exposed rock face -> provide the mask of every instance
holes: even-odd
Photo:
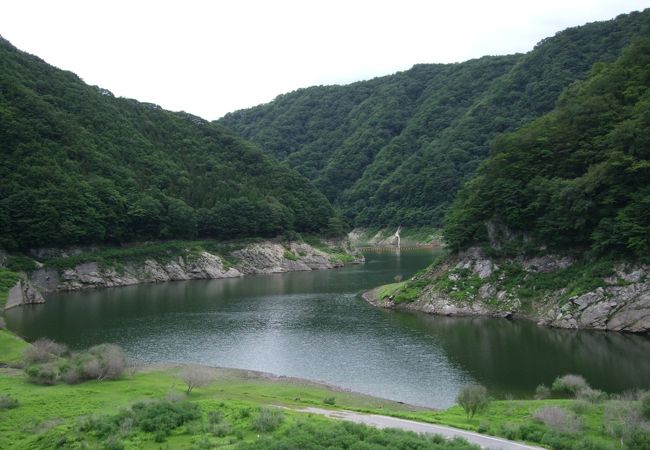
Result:
[[[569,256],[549,255],[527,258],[523,257],[493,261],[477,247],[468,249],[449,259],[428,275],[432,282],[413,303],[396,305],[385,299],[376,299],[371,303],[385,307],[414,310],[434,314],[454,316],[469,316],[518,317],[535,320],[541,325],[578,329],[591,329],[645,333],[650,332],[650,266],[630,267],[620,266],[616,268],[614,276],[603,278],[601,287],[567,299],[567,290],[563,288],[553,291],[545,291],[537,297],[529,300],[526,310],[522,310],[522,303],[512,285],[507,283],[507,273],[500,270],[500,265],[516,265],[528,273],[524,277],[566,269],[574,263],[575,259]],[[370,301],[372,297],[372,291],[363,296]]]
[[[342,266],[341,262],[337,261],[330,255],[303,243],[291,243],[289,248],[274,242],[253,243],[240,250],[233,252],[231,256],[237,259],[237,263],[232,267],[227,267],[221,257],[204,251],[197,255],[181,257],[166,261],[148,259],[139,264],[127,264],[121,267],[104,267],[95,262],[83,263],[60,272],[51,268],[42,268],[35,271],[30,276],[31,282],[45,292],[124,286],[145,283],[200,279],[216,279],[238,277],[249,274],[259,274],[309,270],[327,269]],[[364,262],[362,258],[354,262]]]
[[[253,244],[241,250],[233,252],[233,256],[240,260],[236,267],[244,274],[261,274],[328,269],[343,266],[341,262],[333,261],[329,255],[304,243],[291,243],[288,249],[281,245],[270,242]]]
[[[6,304],[4,310],[23,305],[43,303],[46,302],[41,294],[32,283],[28,282],[18,281],[9,291]]]

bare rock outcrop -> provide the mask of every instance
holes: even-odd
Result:
[[[525,304],[519,296],[520,283],[538,274],[545,274],[567,269],[577,261],[571,256],[550,254],[542,256],[493,259],[485,255],[479,247],[472,247],[451,257],[427,275],[430,283],[413,302],[395,305],[392,301],[379,299],[371,303],[384,307],[414,310],[438,315],[461,316],[519,317],[537,321],[541,325],[574,329],[590,329],[644,333],[650,332],[650,266],[619,265],[614,271],[614,275],[602,279],[601,286],[567,299],[567,288],[563,286],[552,290],[541,288],[537,292],[534,284],[530,285]],[[502,267],[519,267],[516,284],[509,277],[515,276]],[[372,296],[372,291],[363,296],[369,300]]]
[[[277,242],[266,241],[251,244],[230,254],[231,258],[235,260],[234,264],[225,262],[221,256],[204,251],[197,254],[189,254],[164,261],[152,259],[147,259],[138,263],[129,263],[118,266],[107,266],[94,262],[85,262],[60,271],[52,268],[43,267],[30,274],[30,281],[44,292],[80,290],[94,288],[115,287],[146,283],[200,279],[215,279],[239,277],[251,274],[260,274],[327,269],[343,266],[343,263],[331,255],[302,242],[294,242],[285,246]],[[354,261],[363,262],[362,258]],[[52,249],[47,250],[52,253]]]
[[[46,302],[41,294],[32,283],[23,281],[18,281],[9,291],[4,310],[19,306],[43,303]]]

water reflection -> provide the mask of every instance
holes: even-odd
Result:
[[[362,290],[392,281],[399,275],[407,277],[426,265],[435,256],[431,251],[418,252],[404,251],[398,256],[393,253],[367,254],[367,264],[338,270],[296,273],[223,280],[180,282],[52,295],[46,305],[8,310],[7,321],[10,328],[32,340],[45,335],[78,349],[106,341],[122,344],[132,359],[142,362],[181,361],[259,370],[325,381],[355,390],[402,401],[440,407],[451,404],[460,386],[471,381],[482,382],[494,392],[529,394],[539,382],[550,383],[555,376],[569,372],[581,373],[595,386],[609,390],[621,390],[631,387],[650,387],[649,339],[638,336],[545,329],[528,322],[482,319],[457,319],[379,310],[368,305],[356,295]]]

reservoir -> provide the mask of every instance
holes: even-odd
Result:
[[[494,397],[531,397],[538,383],[550,384],[556,376],[571,373],[582,374],[592,386],[614,393],[636,388],[650,389],[650,337],[638,335],[542,328],[531,322],[477,318],[453,318],[375,309],[360,298],[362,291],[412,275],[432,262],[435,250],[419,250],[396,253],[367,253],[365,264],[330,270],[254,276],[235,279],[186,281],[79,292],[50,294],[47,304],[12,309],[6,312],[8,328],[31,341],[44,336],[66,344],[76,350],[104,342],[121,344],[133,363],[184,362],[255,370],[321,381],[355,391],[404,402],[440,408],[452,405],[459,389],[466,383],[482,383]]]

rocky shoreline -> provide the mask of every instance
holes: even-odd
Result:
[[[126,286],[138,284],[201,279],[216,279],[240,277],[248,275],[331,269],[345,265],[336,255],[318,249],[304,242],[281,243],[272,241],[262,241],[249,244],[228,254],[230,260],[235,260],[234,264],[227,261],[219,255],[205,251],[195,254],[177,256],[164,261],[159,259],[149,258],[137,263],[128,263],[117,266],[107,266],[94,261],[84,262],[63,270],[45,266],[24,275],[26,279],[19,282],[10,290],[5,309],[25,305],[45,302],[44,294],[59,291],[67,291]],[[346,251],[352,264],[364,263],[363,256],[352,251],[349,246],[343,245],[339,247]]]
[[[520,294],[522,285],[512,285],[512,266],[517,268],[519,279],[527,280],[538,274],[546,274],[564,270],[577,262],[571,256],[555,255],[496,259],[487,256],[476,246],[451,257],[424,275],[428,282],[414,301],[406,303],[396,303],[392,297],[378,298],[379,288],[363,293],[363,298],[371,304],[384,308],[415,311],[438,315],[453,316],[479,316],[523,319],[536,321],[539,325],[570,329],[586,329],[643,333],[650,333],[650,266],[622,264],[615,265],[612,276],[603,277],[598,287],[572,295],[566,287],[542,290],[525,298]],[[510,272],[503,267],[510,267]]]

